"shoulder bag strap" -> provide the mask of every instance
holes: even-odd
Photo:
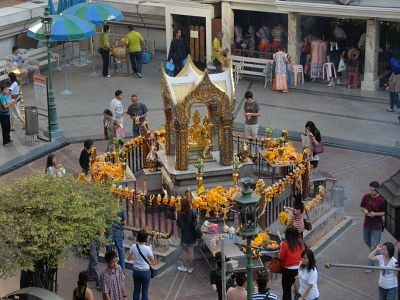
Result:
[[[152,267],[148,261],[142,253],[137,243],[136,246],[138,250],[138,251],[141,256],[149,266],[151,269]]]

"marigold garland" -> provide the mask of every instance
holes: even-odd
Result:
[[[269,234],[266,232],[260,232],[254,239],[251,244],[253,246],[260,247],[265,246],[269,244],[270,238]]]
[[[281,159],[279,156],[279,151],[278,147],[277,147],[279,143],[274,143],[273,146],[275,147],[269,149],[264,152],[263,156],[269,163],[274,164],[289,164],[287,163],[295,164],[299,164],[303,159],[303,154],[297,151],[291,142],[286,142],[285,144],[283,154]]]
[[[117,182],[123,179],[124,177],[124,171],[122,167],[119,163],[114,164],[114,163],[102,161],[98,161],[94,162],[91,167],[91,174],[93,179],[96,183],[100,183],[107,179],[111,180],[113,182]]]

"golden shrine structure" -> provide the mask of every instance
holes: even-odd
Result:
[[[219,151],[219,162],[223,167],[231,164],[233,153],[232,128],[233,122],[233,113],[235,105],[235,92],[232,73],[232,69],[228,68],[225,72],[214,74],[200,71],[194,64],[189,56],[186,64],[176,77],[169,77],[162,68],[161,92],[164,106],[166,135],[165,140],[165,155],[175,155],[175,170],[188,170],[188,164],[194,162],[199,158],[212,159],[211,151]],[[193,104],[203,104],[207,107],[208,115],[204,117],[203,124],[200,124],[200,113],[191,111]],[[193,125],[189,125],[193,112]]]
[[[221,73],[209,74],[207,70],[203,72],[196,67],[189,55],[186,64],[176,77],[169,77],[162,67],[161,92],[163,101],[165,118],[165,144],[161,144],[162,149],[158,151],[158,156],[163,164],[162,175],[163,181],[171,192],[178,192],[183,191],[185,187],[195,187],[197,168],[193,165],[201,159],[204,161],[204,172],[203,176],[205,184],[212,184],[218,182],[232,182],[232,170],[233,146],[232,131],[235,103],[235,89],[233,80],[232,67]],[[194,106],[204,105],[207,109],[206,116],[201,116]]]

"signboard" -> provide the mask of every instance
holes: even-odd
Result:
[[[191,29],[190,34],[190,38],[198,38],[199,36],[199,35],[198,31],[192,31]]]
[[[34,90],[36,107],[41,110],[48,111],[48,94],[47,81],[47,77],[42,75],[35,75],[33,76],[34,86]]]

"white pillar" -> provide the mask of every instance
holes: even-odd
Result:
[[[374,91],[379,90],[378,65],[378,56],[380,33],[380,25],[379,20],[375,19],[371,19],[367,21],[366,37],[365,56],[365,60],[364,79],[361,83],[361,90]]]
[[[300,36],[301,26],[300,22],[302,17],[298,14],[294,13],[289,13],[288,16],[288,54],[291,58],[291,61],[292,65],[301,63],[300,62],[300,50],[299,46],[300,42]]]
[[[227,48],[229,49],[229,53],[231,53],[231,46],[234,42],[234,13],[231,7],[231,6],[230,2],[223,2],[221,3],[222,25],[222,31],[223,35],[222,46],[223,48]]]
[[[166,56],[168,56],[171,41],[173,38],[173,30],[172,26],[173,22],[172,15],[170,11],[166,9],[165,12],[165,21],[166,29],[165,27],[166,41],[166,47],[167,51],[166,52]]]

